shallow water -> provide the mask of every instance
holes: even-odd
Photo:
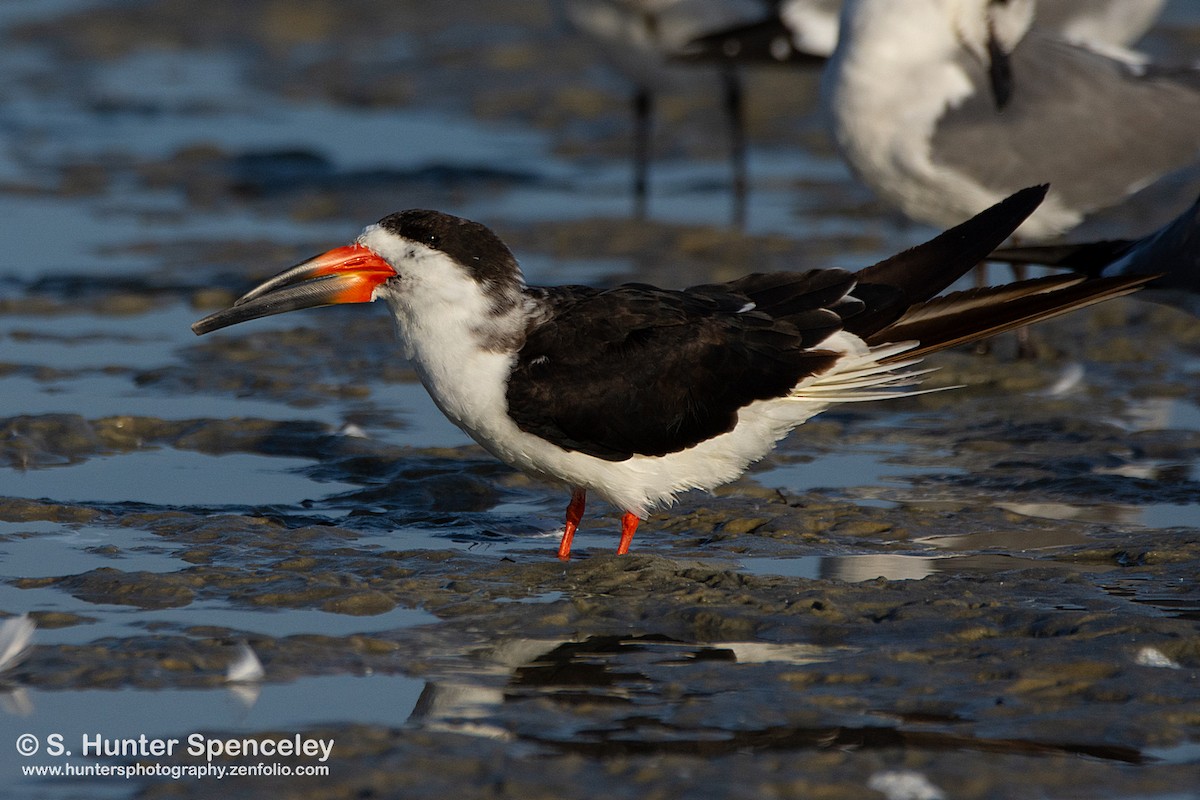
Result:
[[[853,183],[810,112],[814,77],[771,70],[750,74],[752,188],[745,231],[731,230],[723,131],[704,83],[666,102],[647,222],[629,219],[624,88],[543,6],[476,2],[467,21],[457,7],[250,3],[213,7],[201,21],[188,4],[100,2],[17,3],[0,8],[0,214],[5,230],[0,292],[0,612],[31,615],[39,627],[27,659],[0,672],[0,776],[23,797],[260,797],[269,778],[31,778],[21,766],[86,762],[46,754],[47,735],[163,738],[298,735],[335,739],[330,775],[272,780],[276,796],[402,797],[604,795],[860,797],[908,769],[950,797],[1185,797],[1194,789],[1200,728],[1200,394],[1200,325],[1176,313],[1126,299],[1038,328],[1043,358],[1016,362],[1006,339],[988,356],[940,354],[932,381],[967,389],[834,410],[811,421],[738,482],[646,520],[629,557],[613,558],[619,515],[598,502],[591,506],[568,566],[553,559],[566,493],[498,465],[441,416],[395,348],[383,308],[359,307],[276,317],[196,340],[187,325],[268,274],[337,243],[397,207],[434,207],[484,220],[511,242],[532,282],[694,284],[764,269],[865,265],[932,233],[898,220]],[[1196,10],[1176,1],[1151,50],[1186,54],[1200,28]],[[262,680],[231,684],[226,673],[246,643],[264,664]],[[22,733],[37,735],[41,752],[26,758],[14,746]]]

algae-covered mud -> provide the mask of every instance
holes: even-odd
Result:
[[[864,265],[931,235],[889,213],[849,178],[812,115],[815,75],[777,70],[747,72],[752,182],[746,230],[731,229],[724,129],[712,85],[701,79],[664,98],[648,220],[630,219],[625,86],[547,4],[498,2],[64,2],[0,5],[0,613],[36,622],[31,648],[0,671],[0,795],[33,798],[379,797],[1190,798],[1200,780],[1200,321],[1168,309],[1125,298],[1034,329],[1039,359],[1018,361],[1005,337],[987,355],[956,351],[931,358],[930,386],[963,387],[899,401],[838,408],[811,421],[738,482],[646,520],[628,557],[614,557],[619,514],[596,502],[565,565],[553,558],[567,492],[500,466],[440,416],[397,349],[384,310],[363,305],[276,317],[197,339],[188,324],[281,268],[353,237],[362,226],[402,207],[433,207],[482,220],[513,245],[532,282],[694,284],[755,270]],[[1162,56],[1195,57],[1200,20],[1189,2],[1174,2],[1146,46]]]

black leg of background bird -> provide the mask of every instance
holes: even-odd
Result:
[[[744,93],[740,77],[735,66],[727,63],[722,70],[722,79],[724,87],[724,101],[729,130],[733,188],[732,224],[737,228],[741,229],[745,227],[748,186],[746,145],[744,111]]]
[[[974,286],[976,290],[981,290],[987,286],[988,280],[988,264],[985,262],[974,267],[972,271],[974,282]],[[974,353],[978,355],[987,355],[991,353],[991,347],[992,341],[990,338],[978,341],[974,346]]]
[[[1015,334],[1017,345],[1017,359],[1035,359],[1038,351],[1032,341],[1029,326],[1023,326],[1016,329]],[[1028,264],[1011,264],[1011,270],[1015,280],[1025,280],[1028,276]]]
[[[1016,329],[1014,333],[1017,344],[1017,358],[1024,359],[1032,359],[1037,357],[1037,351],[1032,341],[1028,326],[1023,326]],[[988,265],[983,263],[973,269],[975,289],[983,289],[987,284],[987,275]],[[1015,280],[1025,280],[1028,276],[1028,265],[1013,263],[1010,267]],[[991,352],[991,339],[985,339],[976,343],[974,350],[976,354],[985,355]]]
[[[633,151],[634,165],[633,185],[634,205],[634,216],[638,219],[645,219],[647,211],[647,187],[651,146],[653,103],[651,91],[639,86],[633,97],[634,135]]]

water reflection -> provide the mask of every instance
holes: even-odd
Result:
[[[810,645],[777,647],[769,643],[689,643],[658,635],[627,636],[597,635],[578,640],[510,640],[486,651],[472,669],[426,684],[410,721],[425,729],[479,736],[590,756],[685,754],[712,757],[734,753],[776,750],[871,749],[941,751],[973,751],[1042,756],[1081,755],[1120,763],[1141,764],[1150,759],[1136,748],[1117,745],[976,736],[956,729],[971,722],[967,719],[876,712],[857,718],[874,720],[866,724],[790,725],[761,714],[751,718],[739,713],[736,692],[754,690],[754,674],[747,673],[739,691],[710,693],[700,672],[693,676],[680,672],[720,664],[737,669],[772,662],[793,667],[819,665],[852,655],[856,649]],[[676,719],[674,706],[685,702],[687,721]],[[671,695],[672,703],[658,702]]]
[[[1027,558],[1000,553],[981,553],[969,555],[939,555],[885,554],[874,553],[851,555],[822,555],[787,558],[743,558],[738,561],[741,568],[754,574],[783,576],[816,580],[832,579],[848,582],[862,582],[876,579],[899,580],[919,580],[937,573],[990,573],[1024,569],[1058,569],[1067,572],[1105,572],[1112,569],[1110,565],[1065,563],[1048,559]]]
[[[1030,530],[1021,529],[1013,530],[982,529],[950,534],[942,534],[916,537],[912,540],[918,544],[961,553],[988,551],[995,552],[1016,553],[1087,544],[1089,540],[1087,529],[1082,526],[1056,526]],[[1026,516],[1042,516],[1037,512],[1052,504],[1023,504],[997,503],[995,507]],[[1049,518],[1072,519],[1071,516]]]
[[[1188,400],[1180,398],[1149,397],[1136,399],[1131,401],[1123,417],[1118,422],[1132,431],[1179,430],[1200,431],[1200,405]]]
[[[654,676],[662,668],[672,672],[715,662],[746,665],[776,663],[798,666],[827,662],[854,651],[850,648],[800,643],[740,642],[689,643],[661,635],[620,636],[600,635],[577,640],[509,639],[471,653],[471,666],[444,679],[428,683],[413,713],[413,721],[426,728],[500,739],[514,739],[513,731],[499,723],[496,713],[501,705],[537,697],[549,697],[562,706],[590,704],[636,706],[638,696],[654,694],[662,678]],[[672,679],[687,680],[682,674]]]
[[[1118,504],[1113,503],[1079,504],[1049,501],[1024,503],[1014,502],[996,503],[997,507],[1022,516],[1044,519],[1120,525],[1129,525],[1157,529],[1180,527],[1195,528],[1200,527],[1200,497],[1197,503],[1151,503],[1144,505]],[[1087,540],[1085,536],[1073,534],[1067,529],[1038,534],[1037,547],[1082,543]]]

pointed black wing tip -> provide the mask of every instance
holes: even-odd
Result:
[[[864,280],[872,280],[868,276],[878,273],[882,268],[914,254],[934,248],[950,246],[956,250],[961,250],[964,241],[980,240],[979,252],[973,254],[976,263],[986,260],[1042,203],[1051,187],[1046,183],[1021,189],[971,217],[944,231],[928,241],[910,248],[878,263],[858,271],[857,275]],[[992,244],[983,245],[986,240]]]
[[[1004,239],[1012,235],[1036,209],[1040,206],[1047,196],[1050,186],[1047,182],[1025,188],[1015,192],[983,212],[965,221],[962,225],[969,225],[977,220],[986,219],[997,222],[999,227],[1007,228]],[[1003,239],[995,245],[1002,244]]]
[[[869,335],[895,321],[912,304],[925,301],[944,290],[973,267],[986,260],[992,252],[1007,240],[1040,205],[1049,190],[1049,184],[1041,184],[1021,189],[986,209],[927,241],[858,271],[858,291],[862,293],[867,285],[878,284],[885,293],[876,297],[877,307],[857,317],[846,329],[858,335]]]
[[[996,240],[987,251],[979,255],[979,260],[984,260],[990,252],[998,247],[1021,226],[1024,222],[1043,202],[1050,188],[1049,183],[1024,188],[1012,194],[972,217],[947,230],[928,244],[945,239],[953,240],[963,235]]]
[[[1023,188],[996,204],[995,208],[1003,207],[1023,208],[1028,207],[1022,218],[1026,217],[1034,211],[1044,200],[1050,188],[1049,182]]]

